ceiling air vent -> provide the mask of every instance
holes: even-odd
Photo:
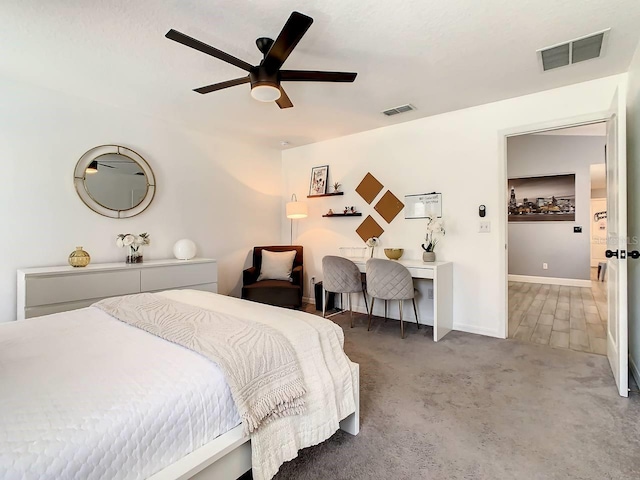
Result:
[[[603,56],[605,43],[610,29],[606,29],[592,34],[538,50],[539,56],[543,71],[546,71]]]
[[[401,106],[400,106],[389,109],[382,112],[383,114],[387,116],[391,116],[411,111],[416,110],[416,108],[410,104],[406,104]]]

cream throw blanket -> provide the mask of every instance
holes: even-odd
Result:
[[[144,293],[135,295],[105,299],[93,305],[119,320],[198,353],[216,363],[225,376],[246,432],[251,433],[274,419],[303,413],[305,388],[300,367],[293,349],[288,340],[278,331],[264,324],[170,300],[165,297],[150,293]]]

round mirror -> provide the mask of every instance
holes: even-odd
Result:
[[[134,216],[145,210],[151,202],[155,193],[155,179],[151,168],[143,158],[132,150],[125,147],[114,145],[106,145],[92,148],[82,156],[75,167],[74,180],[76,189],[80,197],[87,206],[99,214],[114,218],[126,218]]]

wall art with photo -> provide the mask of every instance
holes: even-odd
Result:
[[[508,184],[509,195],[508,206],[508,222],[564,221],[575,221],[575,174],[564,174],[562,175],[555,175],[517,178],[509,179]]]

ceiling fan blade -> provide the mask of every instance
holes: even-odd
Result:
[[[220,90],[242,84],[251,82],[249,76],[239,78],[205,86],[194,89],[195,92],[202,94],[206,94],[211,92]]]
[[[294,107],[290,99],[282,87],[282,86],[278,87],[280,88],[281,95],[279,99],[275,101],[281,109]]]
[[[250,64],[231,55],[206,44],[200,41],[175,30],[171,29],[165,36],[170,39],[182,44],[219,59],[231,64],[246,71],[250,71],[252,67]]]
[[[329,82],[353,82],[358,73],[340,72],[316,71],[286,70],[283,70],[280,72],[282,81],[306,81]]]
[[[265,56],[262,65],[270,72],[276,72],[282,65],[295,47],[304,35],[313,22],[312,18],[298,12],[294,11],[289,18],[275,41]]]

